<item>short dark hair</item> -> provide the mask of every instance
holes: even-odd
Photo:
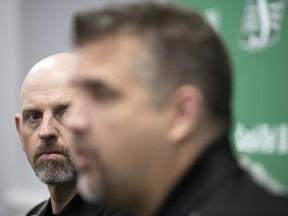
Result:
[[[196,11],[170,4],[147,2],[143,2],[104,8],[100,10],[93,10],[80,13],[75,16],[74,23],[74,40],[76,47],[85,44],[107,36],[115,35],[123,31],[132,33],[143,39],[144,45],[149,51],[152,61],[156,68],[155,81],[157,89],[162,86],[169,87],[171,92],[183,84],[191,84],[199,88],[203,95],[206,107],[212,116],[223,121],[225,127],[229,131],[231,124],[231,104],[232,86],[230,61],[227,52],[223,43],[212,28],[202,18]]]

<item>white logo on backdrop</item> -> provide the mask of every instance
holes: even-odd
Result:
[[[288,153],[288,124],[283,124],[273,125],[264,123],[255,126],[251,128],[247,128],[243,123],[237,123],[236,128],[235,135],[234,133],[235,138],[235,142],[236,150],[241,153],[255,154],[259,154],[272,155],[270,154],[287,155]]]
[[[238,159],[238,161],[242,168],[243,168],[250,173],[250,175],[256,182],[264,187],[272,193],[275,194],[280,194],[284,193],[285,190],[283,185],[279,182],[279,180],[269,173],[269,172],[265,166],[261,163],[253,160],[249,157],[245,155],[240,155]]]
[[[222,16],[221,11],[217,8],[209,8],[204,10],[203,9],[203,14],[207,22],[213,27],[215,31],[220,32],[221,28]]]
[[[284,17],[286,2],[285,0],[247,0],[243,11],[243,15],[239,37],[238,45],[243,49],[251,52],[256,51],[260,51],[266,48],[275,44],[279,41],[282,27],[282,21]]]

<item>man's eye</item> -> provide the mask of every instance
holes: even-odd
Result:
[[[98,90],[93,92],[94,98],[101,101],[106,101],[114,99],[117,97],[117,93],[116,92],[109,89],[98,89]]]
[[[27,120],[30,122],[34,122],[38,121],[41,117],[41,114],[37,113],[33,113],[28,115],[27,116]]]
[[[69,117],[70,113],[68,110],[66,110],[62,112],[59,114],[59,116],[61,119],[65,119]]]

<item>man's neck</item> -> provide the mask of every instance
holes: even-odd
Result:
[[[133,214],[134,212],[137,216],[150,215],[154,215],[164,203],[168,197],[170,192],[171,192],[188,170],[192,166],[196,163],[199,158],[214,140],[218,139],[221,133],[215,129],[210,131],[206,129],[205,134],[199,136],[195,136],[186,141],[188,143],[181,143],[177,151],[173,156],[173,158],[169,158],[166,162],[166,166],[162,166],[159,170],[152,175],[157,178],[154,178],[152,182],[151,187],[145,189],[146,193],[146,201],[143,201],[141,206],[137,209],[133,209]],[[161,172],[158,171],[161,170]]]
[[[78,193],[76,187],[75,182],[72,183],[70,183],[58,185],[48,185],[48,189],[51,197],[51,201],[52,213],[58,215],[61,211],[73,198]]]

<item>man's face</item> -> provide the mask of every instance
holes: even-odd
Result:
[[[70,133],[64,125],[65,122],[69,115],[69,110],[75,96],[75,89],[68,87],[67,76],[64,72],[52,71],[47,71],[40,73],[39,72],[29,77],[23,87],[21,105],[21,114],[16,115],[15,119],[17,128],[24,150],[31,165],[36,174],[41,181],[47,184],[61,184],[74,181],[76,177],[73,162],[73,157],[70,148]]]
[[[136,78],[135,73],[137,66],[137,57],[141,51],[141,43],[137,38],[129,37],[121,37],[117,38],[107,38],[84,47],[79,52],[79,63],[73,81],[80,89],[80,98],[79,103],[72,112],[69,125],[74,134],[75,160],[79,173],[79,185],[80,190],[86,198],[91,200],[104,199],[124,205],[134,202],[127,197],[141,196],[146,186],[154,177],[159,163],[163,163],[162,156],[167,154],[164,146],[167,142],[165,134],[168,123],[166,118],[169,113],[164,109],[156,109],[151,102],[151,91]],[[145,68],[140,69],[145,72]]]

